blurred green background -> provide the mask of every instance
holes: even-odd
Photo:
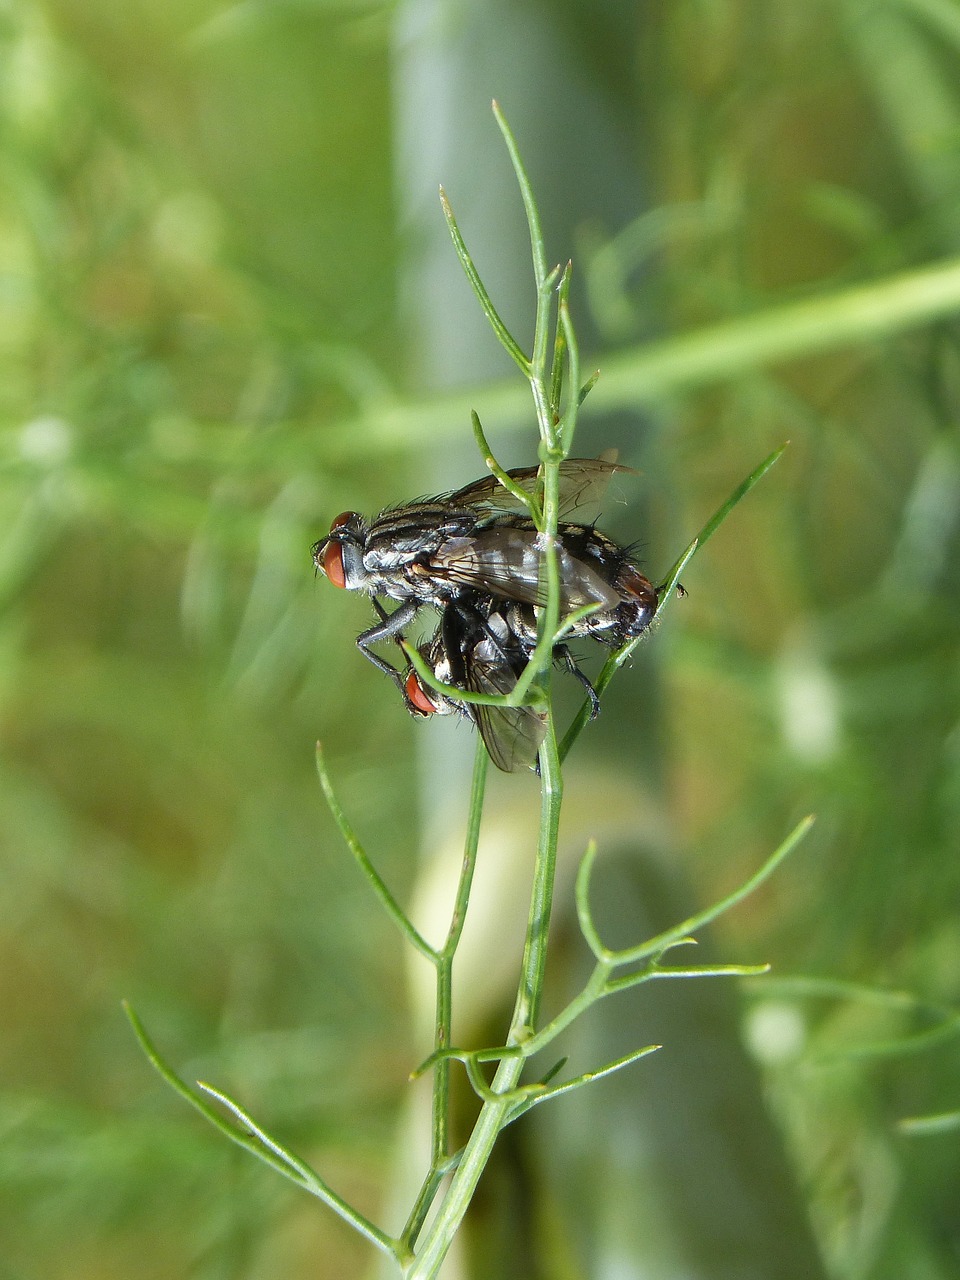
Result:
[[[521,211],[488,102],[500,97],[540,192],[551,260],[573,256],[585,366],[672,336],[943,261],[960,250],[960,7],[955,0],[525,0],[512,4],[177,0],[6,0],[0,6],[0,876],[0,1277],[354,1277],[378,1275],[369,1250],[326,1211],[208,1129],[150,1072],[119,1009],[127,996],[184,1075],[224,1086],[368,1213],[396,1230],[408,1071],[426,1054],[396,938],[339,843],[316,786],[312,745],[321,736],[345,807],[401,897],[420,890],[446,809],[470,735],[408,720],[391,688],[353,648],[370,606],[314,580],[309,548],[344,507],[366,511],[478,476],[467,409],[477,407],[508,464],[533,460],[533,418],[496,399],[511,373],[459,276],[434,193],[444,182],[492,290],[522,333],[533,308]],[[582,452],[612,444],[645,475],[612,523],[656,577],[743,476],[785,438],[792,448],[684,575],[688,591],[622,678],[570,764],[577,839],[627,794],[639,796],[636,866],[655,866],[665,922],[730,890],[811,810],[819,825],[774,882],[714,930],[718,958],[911,993],[917,1003],[889,1004],[704,984],[668,1059],[517,1126],[505,1174],[495,1173],[451,1276],[944,1278],[960,1276],[960,1131],[905,1137],[898,1119],[960,1109],[960,1054],[955,1038],[908,1039],[943,1025],[960,996],[959,329],[951,317],[770,367],[715,369],[608,417],[584,411]],[[675,1180],[662,1176],[644,1109],[656,1071],[666,1072]],[[561,875],[555,980],[562,985],[583,961]],[[603,1009],[630,1047],[656,1039],[641,1002]],[[533,779],[497,779],[495,804],[536,808]],[[607,1057],[601,1018],[581,1031],[579,1071]],[[718,1021],[733,1050],[729,1072],[704,1050]],[[721,1218],[743,1224],[723,1245],[713,1182],[729,1160]],[[585,1116],[614,1115],[617,1147],[604,1148]],[[475,1014],[497,1035],[496,990]],[[522,849],[511,896],[527,892]]]

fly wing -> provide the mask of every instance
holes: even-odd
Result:
[[[545,605],[547,600],[546,583],[540,579],[542,560],[538,531],[532,527],[518,527],[509,524],[491,526],[470,537],[450,539],[439,547],[424,568],[425,573],[510,600],[533,605]],[[560,609],[563,616],[583,606],[596,604],[605,609],[614,609],[620,602],[620,595],[595,570],[567,550],[561,537],[557,556],[560,581]]]
[[[502,771],[512,772],[533,766],[546,733],[546,713],[529,706],[509,707],[469,704],[469,711],[476,724],[493,763]],[[510,666],[494,662],[467,659],[465,685],[472,692],[508,695],[516,685],[516,674]]]
[[[597,458],[569,458],[559,465],[560,515],[566,515],[587,504],[600,502],[613,473],[638,474],[634,469],[616,464],[617,450],[607,450]],[[447,496],[447,500],[452,504],[476,507],[492,511],[524,511],[523,504],[491,474],[482,478]],[[534,493],[540,473],[540,467],[525,467],[511,470],[507,473],[516,484],[526,492]]]

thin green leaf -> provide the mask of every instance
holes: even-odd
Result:
[[[434,965],[437,960],[437,953],[417,930],[393,895],[372,863],[349,823],[337,799],[325,762],[321,745],[318,741],[316,748],[316,764],[321,785],[330,811],[351,854],[387,913],[412,945]]]
[[[565,295],[561,294],[558,305],[558,334],[562,333],[568,354],[569,374],[569,386],[576,391],[571,396],[559,425],[560,429],[561,445],[564,456],[568,456],[571,451],[577,424],[579,407],[588,389],[581,388],[580,373],[579,346],[570,314],[568,299]]]
[[[191,1089],[162,1057],[130,1004],[124,1000],[122,1005],[143,1052],[156,1071],[173,1090],[226,1137],[323,1202],[364,1237],[395,1259],[400,1257],[399,1245],[340,1197],[306,1164],[287,1150],[257,1125],[245,1110],[222,1093],[208,1085],[200,1083],[199,1087],[229,1110],[242,1124],[242,1128],[228,1121],[220,1111]]]
[[[442,1186],[445,1177],[452,1167],[457,1167],[447,1160],[442,1167],[430,1169],[426,1176],[399,1238],[400,1242],[412,1253],[418,1237],[435,1199]]]
[[[593,372],[581,386],[578,396],[578,403],[582,405],[587,396],[596,385],[600,377],[600,370],[598,369]]]
[[[592,953],[599,962],[606,963],[609,957],[609,952],[601,940],[594,924],[589,902],[589,889],[592,872],[598,850],[597,842],[591,838],[579,866],[575,886],[575,900],[580,930]]]
[[[554,347],[550,381],[549,400],[555,417],[559,422],[563,390],[567,349],[566,326],[558,322],[554,337]],[[558,292],[558,317],[567,306],[572,268],[572,263],[568,262],[561,277]],[[571,378],[571,385],[575,387],[579,384]]]
[[[703,527],[696,539],[698,551],[708,541],[736,506],[775,464],[789,446],[789,441],[786,441],[765,458],[737,487],[726,501]]]
[[[616,671],[628,661],[634,650],[649,634],[675,590],[685,567],[708,539],[712,536],[735,507],[770,469],[788,446],[786,441],[764,459],[741,483],[713,514],[671,568],[662,584],[658,588],[658,602],[650,627],[640,636],[634,638],[607,659],[594,683],[596,694],[602,695]],[[560,757],[563,761],[582,731],[590,721],[592,712],[591,702],[585,699],[560,743]]]
[[[542,523],[542,515],[534,492],[525,488],[512,479],[507,472],[497,461],[493,454],[485,435],[479,416],[475,411],[471,411],[471,419],[474,435],[485,464],[502,486],[516,498],[524,508],[530,511],[531,517],[538,526]]]
[[[539,1084],[542,1086],[548,1085],[559,1073],[565,1066],[568,1060],[567,1055],[559,1059],[540,1079]]]
[[[440,198],[443,211],[457,255],[469,282],[498,340],[527,378],[530,374],[531,362],[509,330],[497,311],[478,273],[461,234],[445,192],[441,186]]]
[[[733,965],[713,965],[667,968],[652,966],[639,972],[610,978],[605,985],[605,994],[614,994],[652,980],[664,978],[747,977],[762,976],[770,971],[770,964],[750,965]]]
[[[530,182],[520,156],[516,140],[496,100],[491,103],[493,113],[505,141],[521,194],[528,223],[535,277],[539,289],[547,279],[546,258],[543,235],[535,199]]]
[[[636,947],[621,949],[608,953],[617,965],[636,963],[650,956],[660,954],[679,939],[695,933],[732,908],[762,885],[808,833],[815,819],[812,814],[802,819],[756,873],[730,894],[715,904]]]
[[[663,1045],[651,1044],[623,1056],[594,1071],[584,1073],[561,1084],[544,1088],[540,1085],[531,1085],[515,1092],[525,1095],[510,1113],[505,1125],[510,1124],[541,1102],[558,1097],[613,1074],[649,1055],[661,1049]]]
[[[534,680],[541,669],[537,661],[538,655],[535,649],[516,684],[509,694],[488,694],[465,689],[459,686],[446,684],[438,679],[415,645],[403,640],[401,646],[412,667],[425,685],[451,700],[469,705],[506,706],[516,706],[539,705],[542,700],[539,696],[526,697],[533,679],[522,679],[532,668]]]

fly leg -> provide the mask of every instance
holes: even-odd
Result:
[[[382,640],[393,637],[399,646],[402,639],[401,632],[414,618],[420,606],[421,601],[413,600],[407,601],[389,615],[375,598],[373,603],[380,619],[379,623],[361,633],[356,642],[363,655],[395,683],[406,703],[408,702],[405,686],[405,675],[376,653],[370,646]]]
[[[582,685],[589,699],[591,705],[590,720],[594,720],[599,714],[601,707],[599,696],[591,682],[584,672],[579,668],[566,645],[556,646],[554,653],[555,659],[561,661],[569,673],[573,675]]]

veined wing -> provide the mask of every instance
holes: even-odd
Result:
[[[560,515],[566,515],[589,503],[599,503],[613,473],[640,474],[633,469],[616,463],[617,450],[606,451],[597,458],[569,458],[560,464],[559,473]],[[452,504],[471,506],[492,511],[524,511],[523,504],[491,474],[480,479],[445,497]],[[515,468],[506,473],[526,492],[534,493],[540,473],[540,467]]]
[[[469,537],[450,539],[439,548],[422,570],[426,575],[437,577],[517,602],[541,606],[547,603],[546,584],[541,575],[542,557],[538,533],[535,528],[508,524],[491,526]],[[614,609],[620,602],[620,595],[595,570],[567,550],[561,537],[557,550],[560,585],[560,606],[562,616],[585,605],[597,605],[605,609]]]
[[[547,720],[546,713],[529,706],[501,707],[468,703],[470,715],[474,720],[493,763],[502,771],[509,772],[532,767],[546,733]],[[469,691],[505,695],[511,693],[516,684],[516,674],[509,665],[468,657],[465,664],[465,686]]]

